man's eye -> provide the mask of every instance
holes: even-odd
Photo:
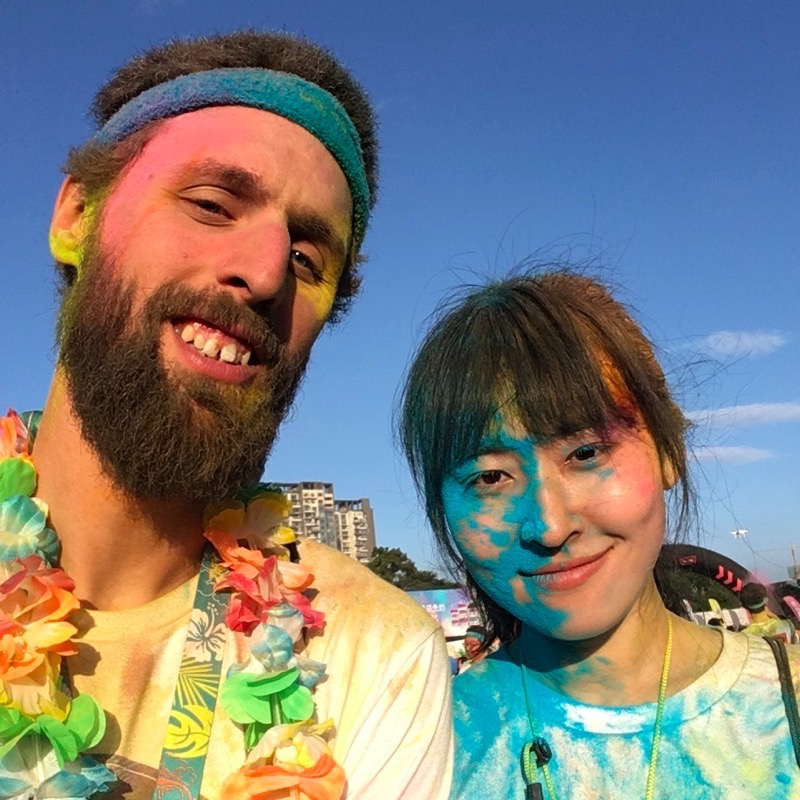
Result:
[[[230,216],[226,208],[216,201],[208,198],[191,198],[190,201],[195,207],[208,214],[218,216],[229,218]]]
[[[302,273],[308,276],[317,282],[322,280],[322,271],[308,255],[299,250],[293,249],[290,254],[291,260]]]

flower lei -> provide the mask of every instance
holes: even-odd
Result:
[[[325,665],[298,655],[306,630],[324,625],[323,613],[313,610],[305,593],[314,579],[308,569],[291,559],[296,554],[295,533],[279,524],[291,509],[288,499],[276,488],[258,485],[235,500],[207,510],[205,536],[221,557],[214,567],[214,591],[231,593],[224,625],[251,638],[249,660],[230,667],[218,698],[229,717],[243,728],[248,753],[245,764],[223,783],[221,800],[280,800],[339,800],[347,780],[324,738],[333,722],[314,723],[313,688],[325,674]],[[90,695],[71,696],[61,660],[78,652],[71,638],[78,630],[67,619],[79,606],[73,581],[56,565],[60,545],[54,531],[47,527],[48,505],[34,497],[37,476],[29,452],[32,434],[38,426],[38,414],[25,421],[13,411],[0,418],[0,721],[0,797],[11,798],[19,795],[77,800],[106,791],[116,780],[114,773],[86,752],[103,740],[106,714]],[[221,648],[225,636],[213,629],[204,637],[202,632],[187,646]],[[244,538],[258,550],[239,544]]]

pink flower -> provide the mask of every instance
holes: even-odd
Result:
[[[307,567],[287,561],[282,561],[273,555],[267,557],[258,550],[242,547],[231,534],[219,531],[208,531],[205,536],[216,548],[223,560],[223,566],[229,570],[227,575],[215,584],[215,591],[230,589],[235,590],[225,622],[232,630],[250,633],[258,624],[267,620],[269,609],[279,603],[286,603],[300,611],[307,626],[322,627],[325,615],[312,609],[309,600],[302,592],[312,584],[313,576]]]

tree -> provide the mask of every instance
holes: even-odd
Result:
[[[455,588],[458,584],[444,579],[433,572],[419,569],[407,554],[398,548],[377,547],[373,549],[371,560],[365,565],[379,577],[393,585],[405,591],[410,591],[443,588]]]
[[[688,569],[677,567],[658,570],[659,586],[668,608],[682,615],[684,610],[680,605],[680,599],[686,599],[692,606],[693,610],[708,611],[710,607],[708,602],[710,598],[717,600],[723,609],[733,609],[742,607],[738,597],[731,591],[713,579]]]

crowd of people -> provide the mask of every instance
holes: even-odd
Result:
[[[131,60],[102,87],[95,100],[96,134],[68,156],[51,223],[50,246],[62,281],[55,375],[42,412],[10,413],[0,421],[0,681],[0,797],[306,800],[572,798],[795,798],[800,796],[800,755],[795,694],[800,653],[783,621],[773,618],[756,589],[741,592],[757,637],[693,624],[666,609],[652,573],[664,538],[691,523],[692,494],[685,437],[688,425],[642,328],[603,283],[573,268],[545,267],[485,283],[444,308],[414,357],[402,394],[400,438],[437,543],[472,593],[485,621],[466,632],[464,658],[452,682],[442,632],[412,600],[345,556],[310,540],[298,541],[284,525],[286,498],[258,481],[321,331],[344,313],[360,287],[361,248],[377,188],[377,138],[371,104],[359,84],[327,51],[294,36],[250,31],[168,43]]]

